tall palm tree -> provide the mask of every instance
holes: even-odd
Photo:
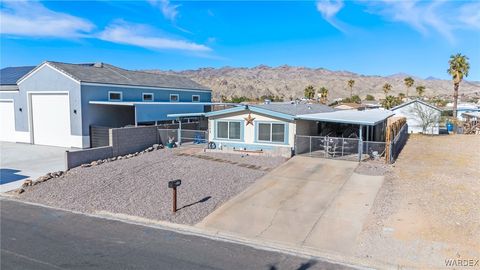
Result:
[[[355,80],[351,79],[347,81],[347,83],[350,89],[350,98],[352,97],[353,93],[353,87],[355,83]]]
[[[454,96],[453,107],[453,117],[456,118],[457,116],[458,91],[460,83],[463,79],[464,76],[468,78],[468,73],[470,68],[469,61],[468,63],[469,58],[461,53],[457,53],[456,55],[451,55],[449,62],[449,68],[447,71],[452,77],[454,85],[454,93],[453,98]]]
[[[327,102],[328,94],[329,90],[327,88],[323,87],[321,87],[319,91],[320,92],[321,102],[324,104],[328,103]]]
[[[409,89],[413,86],[415,81],[414,80],[413,78],[409,77],[408,77],[404,79],[404,83],[407,88],[406,95],[407,99],[409,95]]]
[[[416,87],[416,91],[419,97],[420,97],[424,94],[425,90],[425,86],[420,85]]]
[[[384,93],[385,93],[385,96],[387,96],[387,95],[392,89],[392,85],[388,83],[385,83],[382,88]]]

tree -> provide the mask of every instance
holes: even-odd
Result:
[[[392,85],[391,85],[387,83],[385,83],[382,88],[384,93],[385,93],[385,96],[387,96],[387,95],[392,89]]]
[[[321,103],[326,104],[328,99],[328,94],[329,90],[327,88],[323,87],[321,87],[319,91],[320,93],[320,95]]]
[[[421,86],[417,86],[416,89],[417,95],[420,97],[424,94],[425,90],[425,86],[419,85]]]
[[[355,80],[351,79],[347,81],[347,83],[350,89],[350,97],[352,97],[353,93],[353,87],[355,83]]]
[[[354,95],[350,98],[351,102],[359,104],[361,103],[361,99],[358,95]]]
[[[433,135],[433,129],[438,122],[440,117],[439,113],[434,109],[431,108],[427,106],[423,106],[416,102],[412,108],[411,107],[410,112],[418,118],[424,134],[427,133],[428,128],[431,128],[431,132]]]
[[[375,99],[375,97],[373,95],[367,94],[365,100],[370,101],[374,101]]]
[[[388,95],[381,103],[384,108],[386,109],[390,109],[396,106],[401,104],[402,102],[399,98],[391,95]]]
[[[455,55],[451,55],[449,62],[449,68],[447,71],[452,77],[453,82],[454,86],[453,103],[453,117],[456,118],[457,116],[457,112],[458,94],[459,86],[464,77],[468,77],[468,73],[470,68],[469,61],[468,57],[459,53]]]
[[[304,92],[305,98],[309,99],[313,99],[315,96],[315,92],[316,92],[315,88],[311,85],[307,86],[304,90]]]
[[[408,77],[404,79],[404,83],[407,88],[406,95],[407,99],[409,96],[409,89],[414,85],[414,81],[415,82],[413,78],[409,77]]]

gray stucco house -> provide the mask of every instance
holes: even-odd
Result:
[[[74,64],[47,61],[33,68],[15,69],[15,71],[2,69],[2,74],[11,74],[10,80],[1,82],[0,91],[0,141],[8,141],[57,146],[85,148],[90,147],[90,126],[122,127],[128,125],[151,124],[174,120],[166,114],[206,112],[211,104],[211,90],[185,77],[127,70],[104,63]]]

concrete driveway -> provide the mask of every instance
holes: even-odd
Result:
[[[253,238],[301,247],[317,249],[345,255],[352,255],[357,237],[360,233],[378,191],[383,182],[383,176],[364,176],[353,172],[358,163],[354,162],[295,156],[287,162],[262,178],[242,193],[222,206],[199,223],[198,227],[248,238]]]
[[[20,187],[24,180],[29,178],[33,180],[49,172],[65,170],[65,151],[71,149],[67,148],[46,146],[28,144],[4,142],[0,142],[0,192],[6,192]]]

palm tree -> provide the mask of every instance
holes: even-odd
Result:
[[[385,96],[387,96],[387,95],[392,89],[392,85],[391,85],[387,83],[385,83],[382,88],[384,93],[385,93]]]
[[[351,79],[347,81],[347,83],[350,88],[350,98],[352,97],[353,93],[353,87],[355,83],[355,80]]]
[[[421,86],[417,86],[416,89],[416,91],[419,97],[420,97],[424,94],[425,90],[425,86],[419,85]]]
[[[324,105],[325,104],[327,103],[327,99],[329,90],[327,88],[323,87],[321,87],[319,91],[320,93],[321,101]]]
[[[460,83],[463,79],[464,76],[468,78],[468,74],[470,66],[468,60],[470,59],[466,56],[459,53],[455,55],[451,55],[449,62],[449,68],[447,71],[452,77],[454,85],[454,93],[453,98],[454,96],[453,107],[453,117],[456,118],[457,116],[458,91]]]
[[[381,103],[384,108],[386,109],[390,109],[401,103],[401,102],[398,98],[391,95],[388,95]]]
[[[413,78],[409,77],[408,77],[404,79],[404,83],[407,88],[406,95],[407,99],[409,95],[409,89],[413,86],[415,81],[414,80]]]
[[[311,85],[307,86],[304,90],[304,92],[305,98],[309,99],[313,99],[315,96],[315,92],[316,92],[315,88]]]

